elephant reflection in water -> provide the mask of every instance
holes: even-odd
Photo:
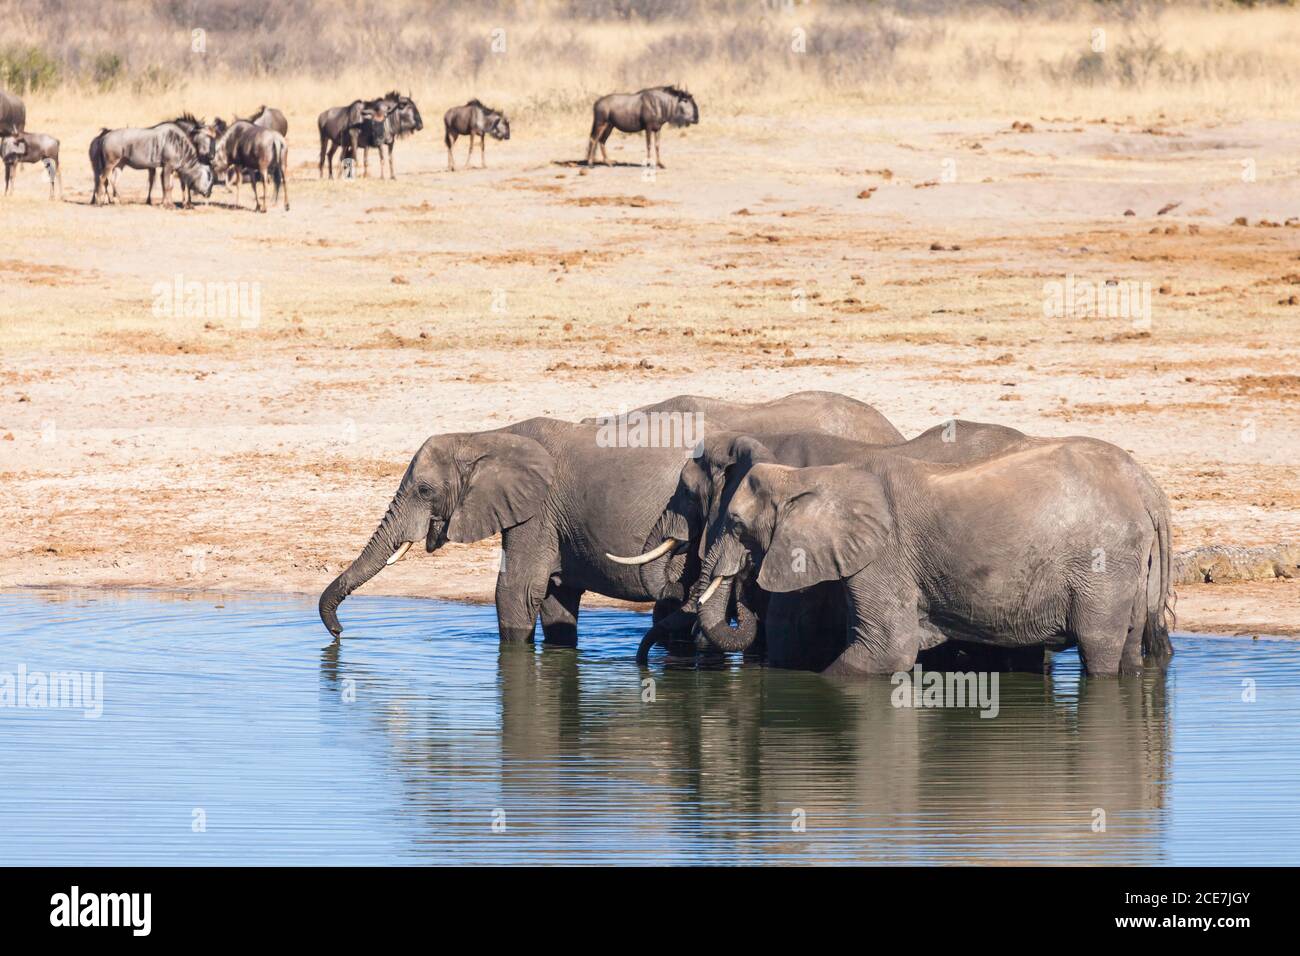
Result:
[[[895,708],[889,679],[834,684],[812,674],[742,667],[725,671],[667,671],[657,679],[654,704],[642,701],[640,684],[620,673],[580,674],[575,653],[503,655],[500,676],[502,727],[502,788],[506,798],[522,807],[541,803],[562,808],[566,819],[592,812],[628,834],[628,843],[667,845],[694,831],[711,850],[724,845],[731,859],[751,859],[758,853],[809,862],[923,861],[934,856],[936,839],[950,861],[1157,862],[1171,746],[1164,673],[1113,681],[1081,681],[1067,691],[1031,675],[1001,674],[999,716],[984,720],[975,709]],[[793,832],[801,811],[807,832]]]
[[[501,806],[511,821],[511,834],[541,858],[616,861],[620,851],[666,861],[688,845],[696,861],[779,860],[790,862],[1069,862],[1141,864],[1159,862],[1172,743],[1164,672],[1110,681],[1059,682],[1023,674],[1000,674],[998,715],[984,720],[976,709],[895,707],[889,678],[833,683],[812,673],[741,667],[715,671],[666,670],[655,679],[651,701],[639,672],[582,665],[575,649],[504,645],[499,650],[496,700],[482,702],[486,721],[499,720],[499,739],[465,740],[451,706],[428,701],[414,721],[394,719],[416,701],[384,699],[392,683],[370,674],[355,705],[392,740],[395,767],[414,805],[442,835],[460,807]],[[332,694],[352,671],[326,649],[321,675]],[[444,854],[457,845],[449,834],[431,839]]]

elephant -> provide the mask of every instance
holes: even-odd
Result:
[[[322,622],[337,639],[342,630],[336,611],[342,600],[421,540],[430,553],[447,541],[472,542],[502,533],[502,566],[495,586],[498,629],[502,641],[531,640],[539,611],[547,643],[574,645],[581,597],[588,590],[622,600],[656,603],[657,619],[675,611],[686,594],[682,579],[698,574],[674,542],[649,559],[635,564],[612,561],[605,554],[638,551],[670,497],[695,442],[663,441],[665,434],[629,428],[629,422],[649,422],[657,428],[664,421],[639,410],[597,425],[536,418],[492,431],[436,435],[426,440],[414,456],[384,516],[360,555],[323,592],[318,603]],[[814,423],[851,435],[886,436],[898,433],[872,406],[833,393],[805,392],[753,406],[685,395],[647,408],[661,415],[698,416],[691,421],[721,428],[759,429],[791,422]]]
[[[701,559],[708,548],[705,528],[718,529],[718,519],[742,477],[754,464],[765,461],[800,467],[848,462],[871,446],[835,435],[803,431],[768,434],[715,433],[702,441],[696,455],[685,463],[676,489],[645,548],[650,554],[666,539],[689,540]],[[699,628],[715,647],[751,647],[771,636],[774,644],[760,648],[776,666],[799,667],[798,659],[812,653],[806,642],[812,634],[837,631],[827,621],[843,610],[839,586],[831,582],[797,595],[763,598],[749,577],[733,582],[732,593],[708,604],[699,618]],[[935,462],[970,462],[1034,439],[1010,427],[955,419],[933,427],[910,441],[877,445],[908,456]],[[665,643],[669,633],[685,624],[685,618],[668,618],[656,624],[646,636],[637,654],[643,665],[652,646]],[[702,576],[692,593],[698,598],[710,581]],[[731,607],[737,620],[736,634],[731,633],[727,620]],[[760,619],[776,626],[760,628]],[[681,614],[691,614],[693,602]]]
[[[739,483],[702,567],[712,581],[699,600],[701,611],[716,590],[751,562],[761,589],[783,594],[827,581],[843,582],[848,617],[842,650],[821,672],[841,676],[888,674],[912,668],[920,651],[952,639],[1002,647],[1077,646],[1085,672],[1092,676],[1138,673],[1147,659],[1161,666],[1173,652],[1168,637],[1171,601],[1168,502],[1146,473],[1127,453],[1108,443],[1088,438],[1031,439],[985,459],[963,464],[931,463],[887,449],[866,449],[851,463],[801,468],[771,463],[754,464]]]

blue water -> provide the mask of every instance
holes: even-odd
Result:
[[[998,716],[983,720],[976,710],[895,708],[888,680],[855,685],[735,663],[713,669],[653,664],[642,673],[632,659],[646,616],[618,611],[583,610],[578,649],[497,645],[493,608],[355,595],[344,606],[345,638],[331,647],[310,599],[286,596],[25,590],[0,593],[0,673],[102,672],[102,716],[88,719],[78,708],[0,706],[0,864],[699,863],[948,863],[1295,864],[1300,855],[1300,643],[1179,636],[1168,674],[1081,682],[1075,653],[1058,654],[1052,677],[1001,674]],[[1255,681],[1254,702],[1242,700],[1246,680]]]

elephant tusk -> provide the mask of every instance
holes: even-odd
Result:
[[[696,606],[701,606],[709,600],[718,589],[725,579],[724,577],[714,577],[706,589],[701,595]]]
[[[653,549],[638,556],[632,557],[620,557],[606,552],[606,558],[616,563],[626,565],[641,565],[649,563],[659,558],[676,548],[680,542],[672,537],[666,539]]]
[[[410,541],[406,541],[401,543],[396,551],[387,559],[386,564],[390,565],[394,564],[402,558],[414,543]]]

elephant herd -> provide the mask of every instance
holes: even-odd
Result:
[[[205,123],[188,113],[149,127],[101,128],[88,149],[93,175],[92,204],[118,202],[117,180],[122,167],[149,171],[147,203],[151,205],[154,180],[160,174],[164,208],[171,207],[172,176],[180,181],[185,209],[191,207],[194,192],[208,198],[216,181],[235,186],[235,202],[238,207],[240,182],[247,180],[252,184],[256,211],[268,211],[267,183],[275,184],[275,203],[283,193],[284,210],[288,211],[288,123],[282,111],[263,105],[247,117]],[[393,91],[371,100],[361,99],[322,111],[317,121],[320,144],[318,176],[334,179],[334,158],[339,152],[343,170],[353,170],[359,150],[363,176],[368,176],[370,149],[378,152],[380,177],[396,178],[392,155],[398,139],[423,130],[422,116],[412,97]],[[647,167],[653,150],[655,162],[660,166],[659,137],[664,125],[687,126],[699,123],[699,108],[691,94],[674,86],[658,86],[627,94],[610,94],[595,101],[586,159],[590,167],[598,147],[606,164],[605,144],[613,130],[645,134]],[[50,199],[63,195],[57,138],[25,130],[26,108],[20,98],[0,90],[0,157],[5,169],[5,194],[10,193],[19,163],[45,163],[51,187]],[[444,136],[449,170],[456,170],[452,148],[460,136],[469,136],[468,166],[477,138],[481,165],[485,165],[485,137],[510,140],[510,123],[504,113],[473,99],[444,114]]]
[[[383,517],[360,554],[320,595],[319,616],[336,640],[342,631],[337,612],[342,600],[421,541],[429,553],[449,542],[475,542],[501,533],[501,565],[494,593],[501,641],[532,641],[538,616],[547,644],[575,645],[582,595],[588,591],[627,601],[654,602],[653,622],[636,654],[643,665],[656,645],[674,656],[736,652],[769,665],[847,676],[897,673],[922,660],[927,666],[1042,671],[1049,650],[1076,647],[1088,675],[1127,674],[1162,665],[1172,656],[1169,504],[1149,474],[1124,450],[1095,438],[1035,438],[1001,425],[952,420],[908,440],[874,407],[831,392],[802,392],[756,405],[683,395],[612,417],[571,422],[539,417],[491,431],[434,435],[417,450]]]

